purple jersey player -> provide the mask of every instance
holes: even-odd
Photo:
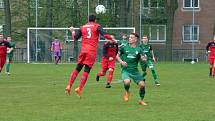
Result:
[[[52,43],[51,50],[52,51],[55,58],[55,64],[58,64],[60,62],[61,58],[61,53],[62,47],[60,41],[56,36]]]

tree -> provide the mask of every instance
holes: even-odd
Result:
[[[5,30],[6,28],[5,32],[6,36],[10,36],[11,34],[11,15],[10,8],[10,4],[9,0],[3,0],[4,4],[4,8],[5,18],[5,23],[6,25]]]
[[[172,47],[173,33],[173,29],[174,19],[175,11],[177,10],[178,6],[178,1],[176,0],[165,0],[166,4],[166,8],[168,13],[167,20],[167,31],[168,35],[167,33],[166,48],[166,60],[172,61]]]
[[[130,9],[130,6],[128,6],[132,3],[131,2],[130,0],[124,0],[124,1],[119,3],[119,16],[120,26],[127,26],[128,22],[128,16],[129,18],[128,14]]]

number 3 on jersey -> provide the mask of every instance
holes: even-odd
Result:
[[[91,38],[91,28],[87,28],[87,34],[88,32],[87,38]]]

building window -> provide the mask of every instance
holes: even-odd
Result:
[[[164,11],[166,10],[165,7],[165,0],[141,0],[143,1],[142,4],[142,9],[141,7],[142,11],[142,15],[143,14],[145,18],[152,18],[150,17],[155,16],[159,15],[166,16],[163,14],[167,13]]]
[[[183,0],[183,8],[186,9],[188,8],[189,9],[194,7],[195,9],[198,8],[199,8],[199,0]],[[194,1],[194,5],[193,3]]]
[[[165,7],[165,1],[163,0],[144,0],[142,3],[144,8],[156,8]]]
[[[159,42],[158,43],[162,42],[161,43],[166,41],[166,25],[144,25],[143,28],[143,35],[148,35],[149,37],[149,42],[155,43]]]
[[[35,1],[37,0],[30,0],[30,8],[32,8],[32,9],[36,8],[36,1],[37,3],[38,8],[44,8],[40,5],[42,5],[42,1],[40,0]]]
[[[0,0],[0,9],[4,8],[4,4],[3,0]]]
[[[193,25],[195,26],[191,25],[186,25],[184,26],[183,27],[183,41],[186,42],[193,42],[191,41],[195,42],[198,42],[199,40],[199,25]]]

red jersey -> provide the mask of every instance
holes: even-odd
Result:
[[[4,40],[2,42],[0,39],[0,56],[6,56],[7,54],[7,47],[9,47],[10,49],[11,45],[9,44],[10,43]]]
[[[99,34],[103,36],[104,38],[112,40],[112,37],[111,37],[103,31],[103,28],[98,24],[94,22],[88,22],[88,23],[80,27],[80,29],[76,34],[75,32],[74,39],[74,40],[78,40],[82,35],[82,45],[81,52],[87,53],[92,52],[90,53],[95,53],[96,55],[97,49],[99,38]]]
[[[215,41],[211,41],[211,43],[210,41],[206,47],[206,50],[209,51],[210,51],[209,56],[209,58],[215,58]]]
[[[106,42],[103,46],[103,56],[107,59],[110,57],[116,58],[116,56],[118,52],[118,43],[114,42],[108,42],[110,41]]]
[[[100,26],[100,25],[93,22],[90,22],[80,27],[80,29],[82,36],[82,47],[81,51],[84,52],[95,52],[95,54],[97,49],[99,38],[99,32],[97,31],[99,26]]]

